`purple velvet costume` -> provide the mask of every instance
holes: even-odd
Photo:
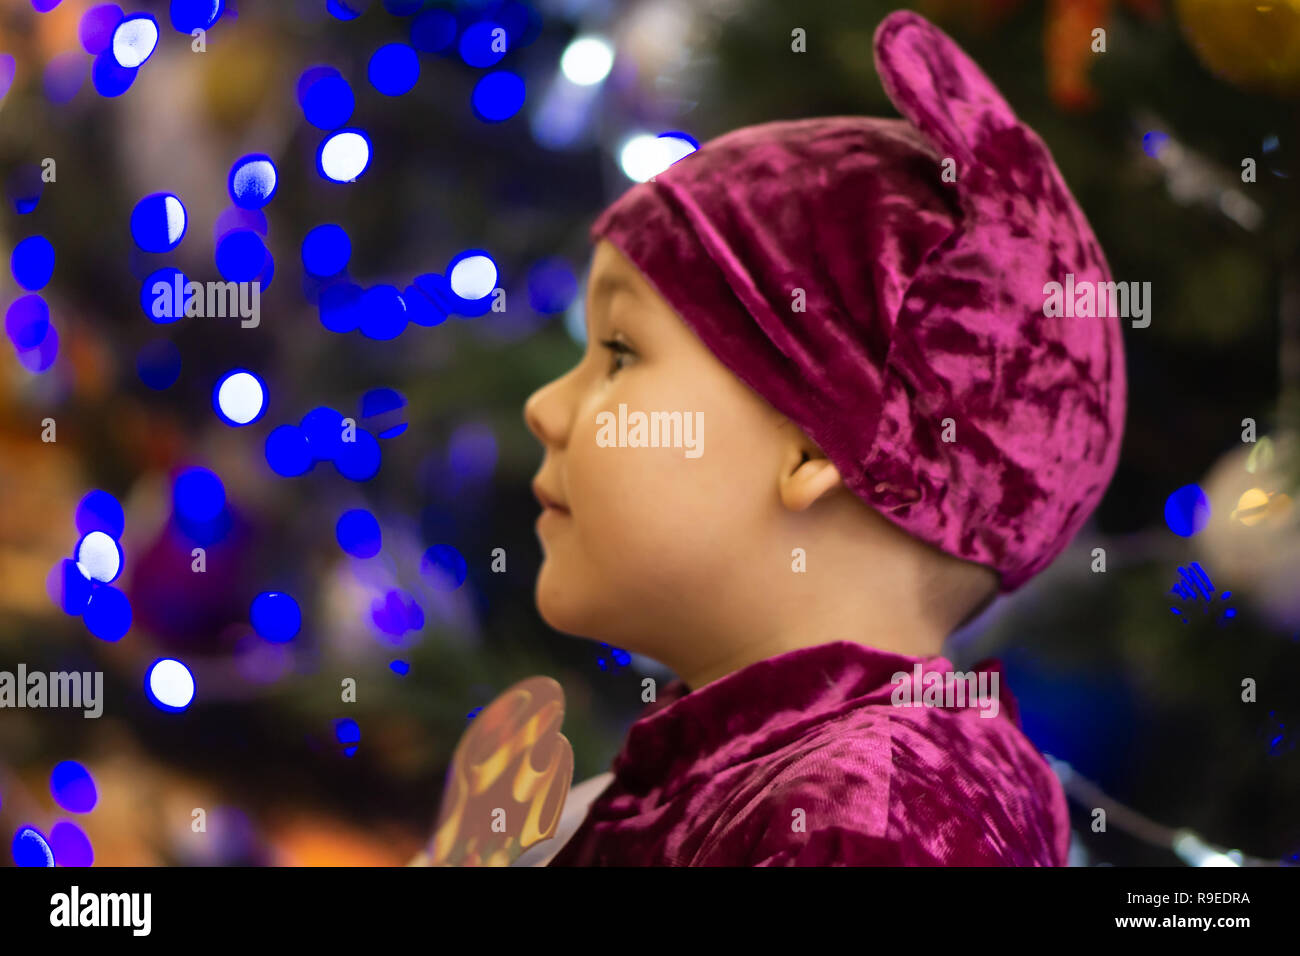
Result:
[[[896,707],[892,702],[898,673],[912,686],[918,661],[924,674],[953,672],[945,657],[920,659],[840,641],[797,650],[757,662],[689,693],[680,680],[669,683],[633,726],[612,766],[615,777],[550,866],[1065,865],[1069,844],[1069,820],[1061,786],[1033,745],[1021,733],[1014,699],[999,682],[999,712],[977,707]],[[994,661],[980,669],[1001,672]]]

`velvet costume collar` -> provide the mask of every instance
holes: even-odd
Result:
[[[678,677],[664,686],[656,701],[648,705],[632,726],[611,769],[631,787],[668,782],[660,798],[670,798],[676,790],[803,737],[809,729],[868,704],[890,704],[896,672],[911,675],[919,663],[923,674],[954,672],[954,665],[941,654],[926,658],[903,655],[841,640],[789,651],[748,665],[693,691]],[[1019,727],[1019,709],[1004,680],[998,679],[1000,711],[997,719],[1009,719]],[[1002,673],[999,661],[987,659],[971,669]]]

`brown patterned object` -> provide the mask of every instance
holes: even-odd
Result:
[[[574,764],[571,743],[561,734],[565,702],[562,687],[551,678],[536,675],[511,686],[475,717],[454,751],[434,836],[427,851],[418,855],[409,866],[510,866],[524,850],[555,835],[572,779]]]

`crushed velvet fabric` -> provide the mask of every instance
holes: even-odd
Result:
[[[884,88],[905,119],[835,117],[763,124],[726,133],[616,200],[592,225],[592,240],[607,239],[625,253],[720,361],[813,439],[839,469],[849,489],[904,530],[950,554],[994,568],[1004,593],[1018,588],[1062,552],[1098,503],[1116,467],[1127,400],[1122,341],[1118,318],[1044,317],[1046,283],[1110,281],[1104,254],[1044,144],[1013,112],[986,76],[946,35],[914,12],[896,12],[880,23],[874,57]],[[946,158],[957,181],[942,180]]]
[[[1004,686],[997,661],[983,661],[972,669],[999,674],[997,716],[981,716],[981,707],[899,707],[892,703],[897,673],[914,686],[919,663],[923,685],[932,671],[944,676],[955,669],[947,659],[910,657],[838,641],[784,653],[750,665],[693,691],[673,680],[633,725],[612,766],[614,779],[589,808],[586,818],[549,866],[1066,865],[1070,839],[1067,805],[1060,783],[1021,729],[1015,700]]]

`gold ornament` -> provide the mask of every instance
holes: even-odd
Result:
[[[1175,0],[1183,30],[1201,62],[1212,72],[1227,82],[1243,89],[1285,96],[1300,95],[1300,0]]]
[[[1211,515],[1203,530],[1191,540],[1195,556],[1210,571],[1214,583],[1249,600],[1263,616],[1277,626],[1290,630],[1300,625],[1300,592],[1296,587],[1296,568],[1300,566],[1300,514],[1293,504],[1291,478],[1284,463],[1292,461],[1299,449],[1296,435],[1281,431],[1268,439],[1276,452],[1267,466],[1253,453],[1258,446],[1246,442],[1223,455],[1199,484],[1211,504]],[[1255,473],[1247,471],[1247,460],[1255,457]]]

